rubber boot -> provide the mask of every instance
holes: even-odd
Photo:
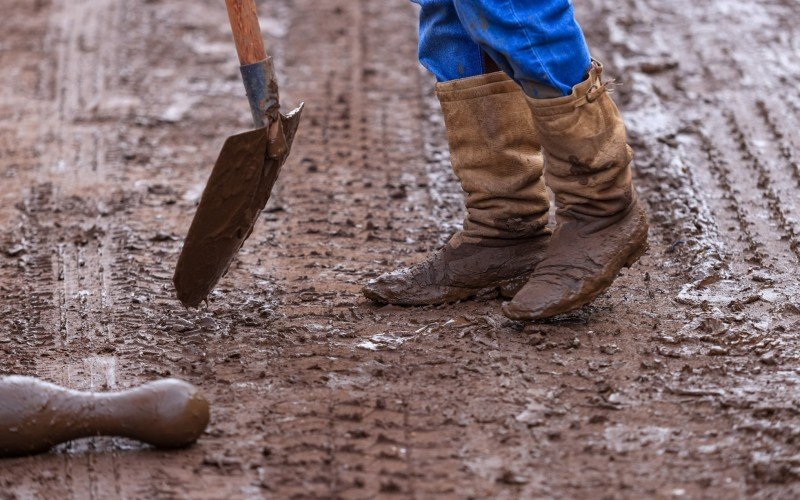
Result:
[[[532,120],[521,88],[501,71],[436,85],[443,112],[453,167],[466,194],[467,216],[462,230],[454,235],[444,247],[419,264],[383,275],[363,287],[364,296],[376,302],[403,305],[424,305],[454,302],[497,290],[509,297],[522,286],[544,253],[551,231],[547,229],[549,201],[542,176],[543,160],[540,146],[536,142]]]
[[[609,84],[601,81],[603,66],[594,61],[588,79],[575,86],[570,96],[552,99],[528,99],[545,158],[545,179],[555,195],[557,224],[545,257],[537,266],[529,281],[503,309],[507,317],[518,320],[530,320],[546,318],[574,310],[588,303],[610,286],[622,268],[634,264],[647,249],[648,223],[646,213],[637,198],[631,179],[632,150],[627,144],[625,127],[618,110],[608,92]]]

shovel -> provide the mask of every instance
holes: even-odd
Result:
[[[251,233],[259,215],[266,205],[281,168],[288,156],[299,123],[303,104],[286,116],[280,113],[278,88],[272,60],[267,54],[260,29],[255,0],[225,0],[241,66],[241,71],[252,114],[255,130],[232,136],[227,139],[211,173],[183,246],[173,280],[179,300],[187,307],[196,307],[205,299],[228,269],[233,259]]]

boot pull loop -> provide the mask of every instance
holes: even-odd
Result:
[[[591,87],[588,89],[587,93],[575,102],[575,108],[581,107],[587,104],[595,102],[604,92],[613,92],[613,85],[615,84],[615,80],[609,80],[605,82],[602,82],[602,78],[603,66],[599,62],[592,60],[592,68],[590,71],[590,78],[594,77]]]

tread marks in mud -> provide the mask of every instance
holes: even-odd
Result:
[[[743,162],[748,165],[753,172],[756,186],[763,194],[771,215],[770,219],[777,223],[777,227],[781,230],[780,239],[787,242],[791,251],[795,254],[795,258],[800,258],[800,240],[796,229],[787,215],[783,201],[776,190],[773,174],[767,167],[762,159],[762,153],[754,149],[751,142],[752,140],[742,127],[733,111],[725,111],[724,116],[729,128],[732,138],[736,143]]]
[[[768,266],[770,262],[780,262],[790,255],[792,260],[798,257],[798,235],[779,193],[776,189],[774,174],[761,157],[762,153],[754,149],[750,133],[743,128],[733,109],[725,109],[721,114],[721,122],[715,130],[706,125],[698,131],[701,145],[707,156],[708,166],[713,173],[727,203],[727,208],[732,212],[741,236],[738,240],[747,247],[749,263],[761,267]],[[774,221],[780,233],[777,243],[769,233],[769,221]],[[787,242],[785,247],[780,241]]]
[[[79,5],[71,2],[54,5],[44,46],[46,53],[55,60],[50,64],[42,64],[41,91],[53,101],[48,108],[58,113],[41,122],[41,136],[49,139],[39,167],[41,178],[58,182],[46,189],[47,201],[35,187],[30,197],[45,223],[32,226],[41,240],[34,248],[48,253],[37,267],[43,278],[33,277],[36,288],[52,294],[51,313],[58,318],[50,322],[59,331],[51,348],[83,350],[79,358],[69,356],[62,360],[42,358],[37,369],[37,375],[75,387],[94,388],[94,372],[98,365],[109,366],[113,373],[103,376],[103,385],[116,383],[116,361],[112,356],[109,363],[97,356],[98,349],[107,352],[113,342],[108,325],[110,311],[108,273],[110,265],[108,227],[114,225],[112,218],[99,217],[104,210],[83,197],[87,188],[95,188],[105,182],[109,169],[118,170],[121,165],[111,161],[104,138],[111,128],[99,126],[95,119],[98,105],[107,95],[107,75],[114,72],[115,52],[119,38],[118,21],[122,1],[85,1]],[[111,491],[121,494],[119,466],[115,452],[110,450],[110,460],[100,460],[89,452],[84,458],[71,460],[65,455],[62,481],[71,496],[98,498]],[[72,451],[108,447],[108,441],[92,440],[63,446]]]
[[[417,132],[395,144],[396,135],[406,129],[414,108],[402,81],[373,71],[372,66],[386,67],[386,60],[399,60],[398,47],[376,42],[388,26],[378,19],[387,12],[380,4],[334,2],[320,10],[310,5],[295,5],[296,10],[329,18],[324,29],[337,33],[338,42],[322,50],[303,42],[304,30],[317,25],[306,22],[291,31],[287,43],[287,59],[297,71],[298,65],[313,64],[326,78],[301,82],[292,92],[316,104],[307,110],[307,129],[301,134],[302,156],[283,176],[281,195],[294,200],[292,210],[305,216],[289,233],[307,232],[318,237],[320,247],[298,263],[306,266],[311,258],[322,284],[311,287],[307,277],[295,275],[292,287],[304,293],[287,296],[294,308],[308,311],[291,317],[302,320],[312,341],[288,343],[282,347],[285,358],[308,367],[298,383],[309,387],[301,396],[292,390],[287,399],[278,397],[269,420],[271,429],[266,438],[271,453],[264,459],[265,483],[288,493],[371,497],[383,493],[410,492],[405,435],[404,393],[388,383],[383,400],[362,396],[372,370],[382,371],[355,346],[363,340],[351,335],[340,335],[328,323],[332,314],[352,315],[358,286],[375,258],[374,247],[386,247],[379,234],[390,228],[394,212],[407,213],[398,207],[407,203],[407,197],[391,199],[394,206],[389,214],[377,195],[385,192],[387,183],[398,184],[399,172],[413,166],[418,154],[403,149],[405,141],[419,143]],[[352,255],[357,246],[365,250],[356,263],[329,265],[337,252]],[[393,72],[417,71],[413,50],[404,64]],[[281,240],[287,229],[270,223],[263,232],[276,231]],[[400,12],[400,22],[413,30],[406,12]],[[290,267],[289,252],[278,265]],[[329,287],[336,291],[323,294],[315,289]],[[318,198],[326,192],[330,198],[322,203]],[[307,251],[307,239],[297,249]],[[296,246],[290,237],[285,248]],[[405,35],[398,35],[410,47]]]
[[[790,174],[796,183],[796,187],[800,190],[800,164],[798,161],[795,147],[787,138],[787,134],[782,130],[797,130],[796,127],[787,126],[778,122],[774,113],[770,110],[770,106],[763,100],[760,99],[756,101],[756,107],[758,114],[765,123],[774,143],[779,150],[786,167],[790,170]]]
[[[11,292],[22,299],[17,305],[22,312],[13,323],[13,334],[16,342],[31,343],[38,349],[46,349],[62,345],[62,341],[55,326],[59,324],[55,310],[57,300],[53,284],[57,278],[54,274],[53,244],[46,228],[41,226],[39,221],[51,208],[54,187],[50,183],[34,186],[26,197],[23,206],[19,207],[21,211],[19,224],[21,235],[26,243],[26,252],[19,266],[11,271],[9,283],[18,283],[16,292]],[[33,369],[38,363],[38,359],[24,357],[18,361],[28,369]],[[21,271],[23,279],[16,275]]]
[[[760,264],[766,257],[761,242],[753,236],[753,223],[748,218],[746,211],[738,199],[733,183],[731,168],[727,160],[708,134],[700,132],[699,135],[703,149],[706,153],[709,167],[714,174],[722,192],[722,196],[727,202],[727,209],[731,211],[741,233],[743,237],[736,239],[746,245],[746,249],[750,255],[749,260],[754,264]]]

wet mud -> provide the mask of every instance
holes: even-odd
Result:
[[[136,388],[114,393],[97,393],[74,391],[30,377],[11,376],[0,378],[0,456],[6,457],[46,452],[55,445],[76,439],[95,436],[119,436],[137,440],[161,448],[181,448],[194,443],[207,427],[210,412],[208,403],[191,384],[175,379],[167,379],[149,383]]]
[[[461,191],[449,168],[441,119],[431,80],[416,63],[415,8],[409,3],[338,0],[277,0],[260,5],[265,35],[274,52],[285,105],[307,101],[302,130],[252,236],[202,309],[188,311],[176,299],[171,281],[184,236],[225,136],[252,128],[223,6],[217,1],[55,0],[5,3],[0,66],[0,370],[84,391],[117,391],[163,377],[177,377],[198,387],[214,407],[207,432],[190,449],[165,453],[123,438],[96,437],[68,442],[45,454],[2,461],[0,497],[139,498],[435,497],[792,498],[800,495],[798,390],[800,309],[797,270],[800,245],[797,65],[797,5],[783,1],[575,2],[595,57],[604,62],[635,150],[635,183],[650,217],[650,250],[589,307],[535,325],[507,320],[495,298],[427,308],[376,307],[359,293],[363,284],[388,270],[419,262],[446,241],[463,220]]]

